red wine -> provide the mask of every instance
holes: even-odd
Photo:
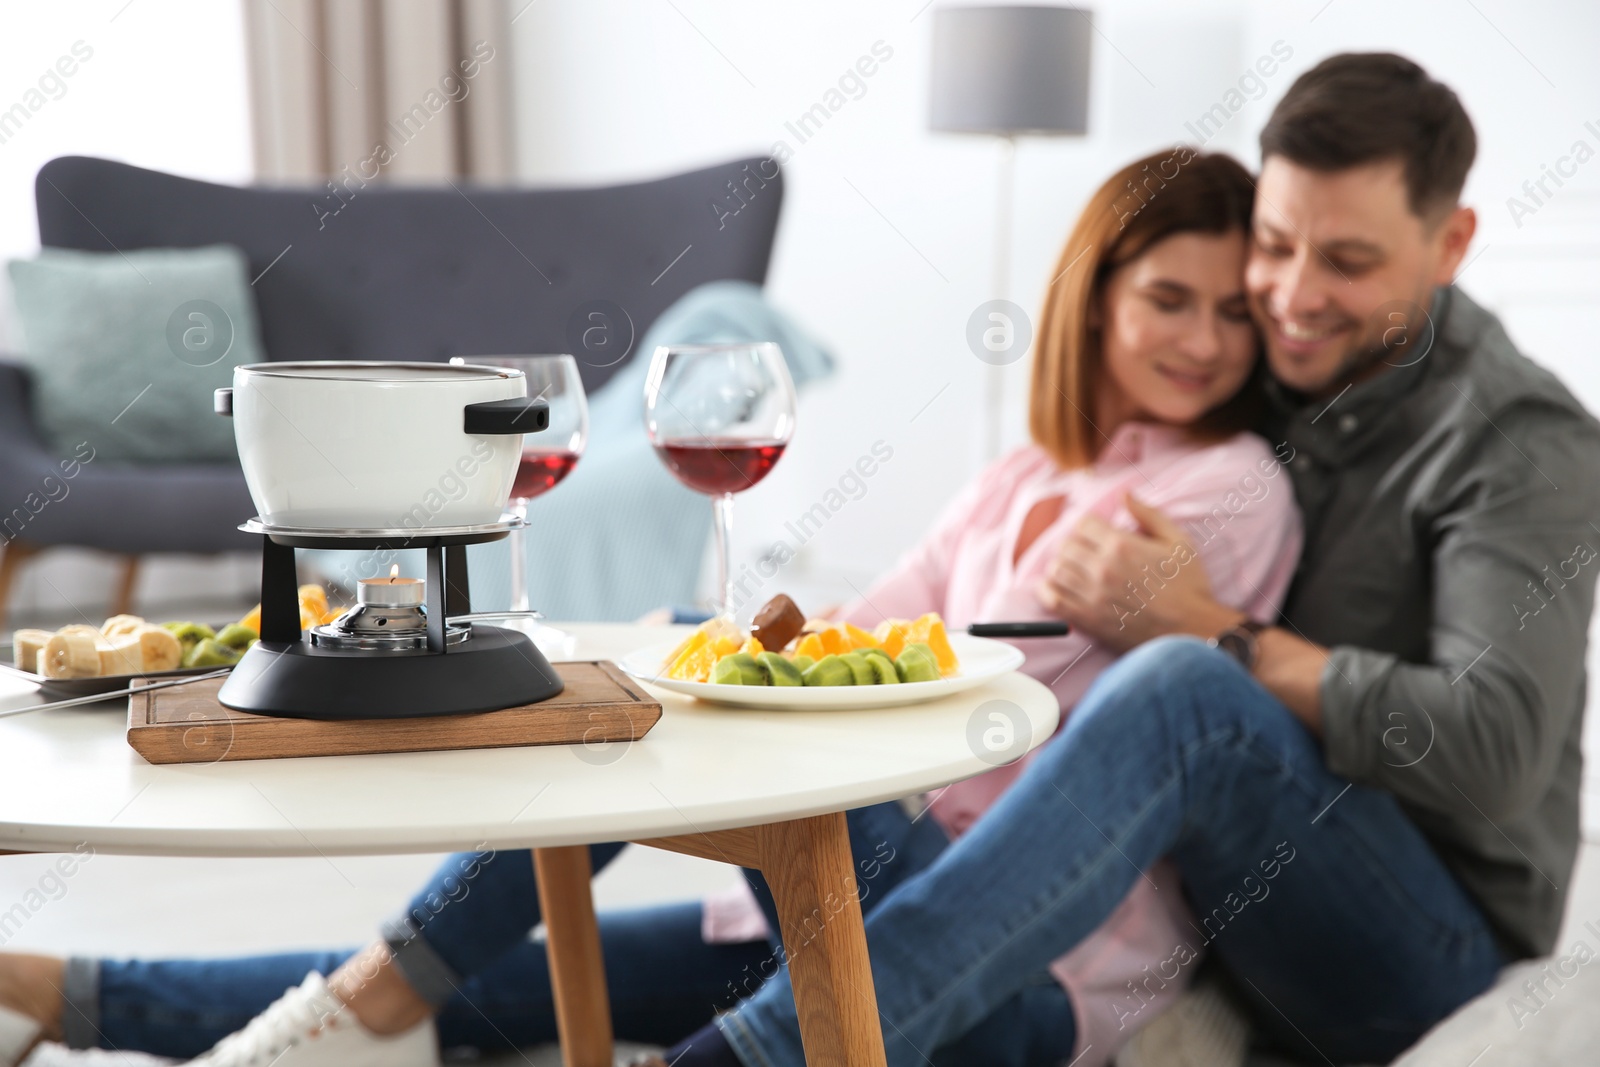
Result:
[[[551,489],[566,477],[575,466],[580,454],[567,450],[550,450],[546,451],[526,451],[522,453],[517,473],[510,495],[512,499],[532,499]]]
[[[673,438],[656,446],[658,454],[671,472],[689,488],[711,495],[739,492],[752,487],[767,475],[783,454],[787,442],[736,438]]]

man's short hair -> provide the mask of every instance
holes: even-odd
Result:
[[[1476,136],[1471,122],[1455,93],[1407,58],[1387,53],[1348,53],[1329,57],[1299,77],[1279,102],[1260,135],[1262,162],[1275,155],[1308,169],[1330,172],[1390,159],[1401,163],[1411,211],[1424,219],[1455,206],[1476,153]]]

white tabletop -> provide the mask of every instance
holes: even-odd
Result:
[[[581,844],[727,829],[831,812],[907,796],[988,770],[995,759],[977,738],[1013,719],[1031,749],[1054,733],[1060,712],[1048,688],[1015,673],[968,692],[918,706],[868,711],[764,712],[719,708],[657,690],[664,716],[646,737],[628,746],[561,746],[228,762],[205,765],[149,765],[125,743],[126,701],[0,719],[0,851],[67,851],[85,843],[104,853],[227,856],[393,853]],[[661,627],[588,624],[564,627],[578,638],[574,658],[613,658],[671,634]],[[0,709],[39,701],[27,683],[0,681]]]

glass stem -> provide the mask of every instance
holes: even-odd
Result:
[[[728,492],[712,498],[716,550],[718,565],[718,591],[721,602],[717,605],[719,615],[732,619],[733,613],[733,582],[731,566],[731,548],[733,495]]]
[[[511,602],[510,611],[530,611],[530,601],[527,570],[525,528],[515,528],[509,534]],[[518,498],[511,501],[508,511],[518,519],[527,520],[528,500]]]

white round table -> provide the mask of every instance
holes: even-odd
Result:
[[[609,1018],[588,889],[587,844],[629,840],[761,869],[772,886],[787,932],[791,916],[809,922],[806,950],[789,961],[810,1062],[881,1065],[883,1056],[867,961],[843,811],[924,791],[991,769],[996,758],[974,739],[1010,720],[1019,736],[1010,754],[1042,744],[1056,729],[1060,711],[1049,689],[1024,675],[1015,674],[935,702],[895,709],[795,713],[722,709],[656,689],[664,714],[641,741],[599,747],[559,746],[227,762],[203,765],[149,765],[126,744],[126,702],[0,718],[0,851],[65,853],[85,843],[104,853],[221,856],[316,855],[534,848],[540,871],[559,1020],[569,1065],[610,1064]],[[564,626],[577,640],[573,659],[615,658],[671,635],[662,627],[590,624]],[[0,678],[0,711],[38,701],[28,684]],[[836,919],[814,928],[817,908]]]

